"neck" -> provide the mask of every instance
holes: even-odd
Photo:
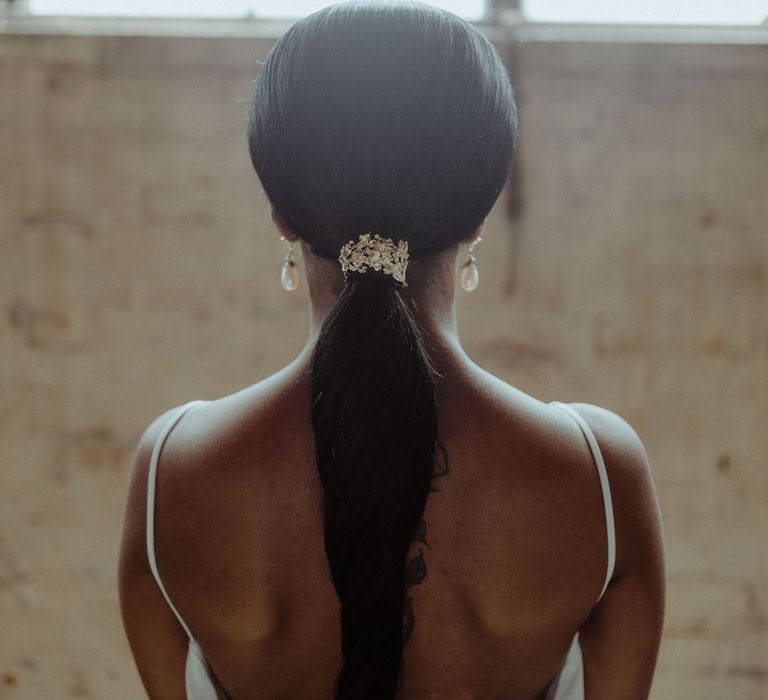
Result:
[[[455,283],[457,271],[458,247],[428,257],[409,262],[406,273],[407,285],[398,292],[410,299],[432,359],[438,370],[469,360],[459,341],[455,308]],[[344,278],[339,261],[325,259],[310,253],[302,241],[301,245],[310,303],[309,336],[306,344],[296,361],[303,365],[308,362],[324,322],[344,286]]]

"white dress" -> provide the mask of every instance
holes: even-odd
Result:
[[[150,568],[165,599],[189,638],[185,672],[186,700],[226,700],[226,694],[219,684],[198,643],[171,601],[160,579],[156,561],[154,543],[154,517],[156,474],[160,452],[168,435],[182,417],[190,408],[206,402],[202,400],[194,400],[180,407],[161,432],[153,449],[148,474],[146,529],[147,551]],[[602,597],[612,576],[615,563],[615,534],[611,494],[604,462],[594,435],[583,417],[569,405],[554,401],[549,404],[560,407],[574,417],[586,438],[598,470],[604,503],[608,545],[608,561],[606,577],[598,601]],[[584,700],[584,684],[583,659],[579,642],[579,635],[577,631],[563,662],[550,684],[544,700]]]

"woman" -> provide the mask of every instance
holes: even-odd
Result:
[[[463,287],[474,287],[474,254],[458,255],[463,244],[475,245],[508,174],[516,133],[516,107],[506,71],[491,44],[474,27],[453,14],[414,2],[349,2],[326,8],[296,23],[273,47],[258,77],[248,122],[251,158],[272,207],[276,229],[291,246],[282,273],[285,288],[296,287],[293,243],[302,248],[310,300],[310,338],[300,355],[279,373],[216,401],[192,401],[157,418],[139,443],[121,550],[120,589],[123,620],[143,683],[152,698],[422,699],[535,700],[638,700],[648,697],[662,630],[664,579],[660,516],[647,456],[635,431],[616,414],[589,404],[544,403],[486,373],[465,354],[459,341],[454,306],[455,280],[461,263]]]

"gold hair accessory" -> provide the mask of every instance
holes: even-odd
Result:
[[[408,286],[405,280],[405,273],[409,258],[407,241],[401,240],[396,244],[389,238],[383,238],[378,234],[374,234],[373,239],[370,233],[360,235],[357,243],[351,240],[341,248],[339,259],[346,281],[348,271],[365,273],[369,267],[383,272],[390,275],[404,287]]]

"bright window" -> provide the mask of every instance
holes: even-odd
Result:
[[[254,16],[277,17],[299,17],[304,16],[332,3],[325,0],[259,0],[250,3]],[[484,15],[485,0],[426,0],[426,4],[437,6],[461,16],[469,20],[480,20]]]
[[[138,2],[130,0],[29,0],[30,12],[34,14],[63,15],[173,17],[242,17],[249,16],[271,18],[300,18],[332,3],[326,0],[143,0]],[[483,17],[485,0],[435,0],[428,3],[451,11],[469,20],[478,20]]]
[[[768,2],[764,0],[521,0],[522,10],[528,20],[534,22],[580,23],[752,25],[761,23],[768,18]],[[299,18],[330,4],[333,0],[71,0],[29,0],[30,13],[37,14],[130,16],[160,17],[228,17]],[[441,7],[474,21],[483,19],[486,0],[424,0],[430,4]]]
[[[523,0],[524,13],[530,21],[543,22],[678,24],[693,24],[754,25],[763,22],[768,16],[768,2],[764,0]]]
[[[30,12],[34,14],[96,16],[147,16],[224,17],[242,17],[247,15],[251,2],[241,0],[160,0],[137,2],[126,0],[29,0]]]

